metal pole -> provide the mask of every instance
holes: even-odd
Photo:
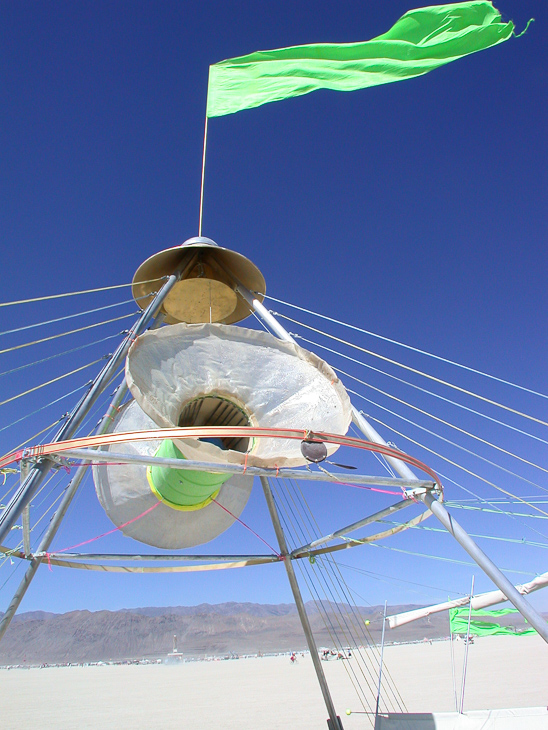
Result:
[[[456,521],[449,514],[440,502],[434,498],[429,491],[419,496],[428,506],[435,515],[471,556],[480,567],[543,638],[548,644],[548,625],[521,595],[496,566]],[[275,318],[252,293],[233,277],[237,283],[236,290],[281,339],[295,343],[291,336]],[[355,423],[372,442],[386,445],[385,441],[367,421],[357,409],[353,406],[353,418]],[[406,463],[392,457],[386,457],[401,476],[407,479],[417,479]]]
[[[22,520],[23,542],[23,550],[25,555],[29,556],[31,552],[30,531],[30,503],[22,510]],[[22,482],[26,479],[29,470],[29,466],[27,462],[21,462],[20,473],[20,482]]]
[[[455,668],[454,653],[454,641],[452,629],[450,620],[450,641],[451,661],[452,677],[453,691],[455,707],[455,712],[458,712],[458,706],[456,686]],[[450,601],[450,597],[448,595],[448,602]]]
[[[22,521],[23,543],[23,551],[26,556],[29,556],[31,551],[30,544],[30,504],[23,509],[22,514]]]
[[[367,439],[375,443],[383,445],[387,445],[385,440],[357,409],[353,406],[352,411],[353,421],[356,426],[360,429]],[[389,456],[382,456],[403,478],[410,480],[417,480],[416,476],[407,464],[399,459]]]
[[[523,597],[512,584],[451,515],[447,511],[443,505],[428,492],[419,495],[419,497],[472,558],[526,619],[548,644],[548,625],[537,612]]]
[[[43,559],[47,555],[48,549],[59,528],[62,521],[86,473],[86,469],[90,462],[82,464],[78,469],[65,494],[29,566],[4,615],[0,621],[0,641],[5,633]],[[112,400],[105,414],[101,420],[96,430],[96,434],[106,433],[128,390],[125,378],[115,392]],[[151,328],[156,328],[162,321],[164,316],[161,312],[156,318]],[[25,466],[22,461],[21,471]]]
[[[328,724],[329,730],[343,730],[343,726],[336,712],[322,667],[315,641],[304,605],[302,597],[286,542],[285,537],[268,479],[264,477],[260,477],[266,501],[288,577],[290,585],[315,669],[329,717]]]
[[[87,471],[88,464],[82,464],[77,470],[64,495],[57,510],[52,519],[36,551],[37,555],[33,557],[5,613],[0,621],[0,641],[4,635],[24,596],[42,561],[46,555],[49,547],[56,534],[67,511]],[[117,390],[105,415],[102,419],[96,431],[99,434],[107,432],[110,422],[111,414],[115,412],[122,401],[127,391],[127,386],[124,380]]]
[[[281,469],[245,466],[238,464],[226,464],[177,459],[171,459],[145,455],[125,454],[104,449],[94,450],[88,447],[80,449],[68,449],[58,452],[59,456],[93,462],[101,462],[108,461],[147,465],[157,465],[167,468],[173,468],[178,470],[205,471],[214,473],[243,474],[283,479],[288,478],[325,482],[330,483],[324,472],[314,472],[300,469],[280,468]],[[409,486],[407,504],[417,495],[416,488],[432,489],[435,485],[430,481],[415,481],[411,484],[406,480],[389,477],[382,477],[350,474],[344,476],[345,482],[360,485],[386,486],[404,489]],[[336,485],[340,483],[336,479],[332,482]]]
[[[187,257],[169,278],[153,299],[104,367],[95,379],[89,391],[82,399],[55,437],[54,442],[62,441],[70,438],[76,431],[87,413],[109,382],[124,359],[134,339],[144,331],[157,314],[163,302],[175,284],[194,261],[194,257],[189,261]],[[0,544],[2,544],[24,508],[31,500],[54,463],[51,459],[45,458],[35,464],[0,516]]]
[[[155,553],[149,554],[128,554],[121,553],[115,554],[111,553],[105,554],[96,553],[48,552],[50,559],[97,561],[140,561],[207,562],[234,562],[258,560],[266,562],[280,562],[281,558],[278,554],[246,554],[242,555],[236,554],[231,555],[199,554],[190,555],[182,553],[180,554],[159,554]],[[46,553],[41,553],[37,550],[33,555],[35,557],[46,557]]]
[[[263,320],[277,336],[286,341],[297,344],[293,337],[249,290],[238,281],[236,290]],[[384,440],[373,427],[353,405],[352,410],[353,421],[369,440],[378,444],[387,445]],[[406,463],[396,458],[387,456],[384,457],[403,478],[413,481],[418,479]]]
[[[467,666],[468,656],[470,641],[470,631],[472,607],[472,598],[474,594],[474,586],[475,576],[472,576],[470,596],[469,611],[465,649],[465,654],[463,666],[463,670],[461,688],[461,695],[459,713],[463,714],[464,701]]]
[[[387,612],[387,601],[385,600],[383,616],[382,636],[381,641],[381,650],[379,672],[378,689],[376,703],[375,718],[377,718],[379,711],[382,678],[383,662],[385,639],[386,616]]]
[[[319,538],[302,546],[295,549],[291,552],[291,557],[300,557],[304,554],[320,545],[345,535],[350,532],[377,521],[413,504],[413,500],[403,500],[389,507],[379,511],[363,519],[353,523],[330,534]]]

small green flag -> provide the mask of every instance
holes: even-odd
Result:
[[[351,91],[419,76],[468,54],[485,49],[508,39],[514,31],[513,22],[503,23],[499,12],[487,0],[474,0],[411,10],[401,17],[389,31],[368,41],[346,44],[313,44],[257,52],[244,56],[225,60],[210,66],[206,117],[222,116],[271,102],[305,94],[322,88],[343,91]]]
[[[536,634],[535,628],[527,628],[519,630],[511,626],[506,626],[496,623],[479,620],[470,620],[470,628],[468,631],[469,607],[462,608],[450,609],[450,625],[451,633],[458,634],[482,636],[493,635],[507,635],[522,636]],[[484,610],[471,610],[471,616],[475,618],[480,617],[488,617],[495,618],[506,615],[520,613],[515,609],[499,609],[490,611]]]

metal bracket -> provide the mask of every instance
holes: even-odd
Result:
[[[424,494],[428,493],[432,493],[438,496],[442,495],[439,486],[433,482],[429,485],[425,486],[415,487],[408,489],[404,490],[404,498],[414,500],[420,499]]]

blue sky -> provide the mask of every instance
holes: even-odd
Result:
[[[521,30],[531,16],[536,18],[527,34],[413,80],[346,94],[324,91],[209,121],[203,234],[248,256],[261,268],[272,296],[437,354],[541,392],[545,391],[546,333],[546,30],[548,19],[545,2],[500,0],[496,7]],[[296,2],[286,3],[154,2],[2,2],[2,194],[0,198],[4,272],[1,301],[125,284],[146,257],[197,234],[204,117],[209,63],[257,50],[319,41],[344,42],[364,40],[386,31],[411,5],[407,2]],[[115,576],[42,568],[21,608],[55,611],[226,601],[287,602],[291,597],[281,566],[176,577]],[[344,573],[359,602],[424,603],[467,592],[473,572],[479,591],[493,586],[471,567],[422,558],[409,552],[468,559],[444,534],[416,530],[374,547],[346,551],[340,561],[375,574]],[[108,336],[110,340],[1,378],[1,400],[111,352],[127,320],[3,356],[2,372]],[[321,321],[271,302],[273,309],[469,389],[546,421],[546,401]],[[3,331],[130,299],[127,288],[111,292],[0,309]],[[468,442],[465,446],[540,485],[540,490],[446,445],[447,456],[520,497],[541,496],[548,485],[546,473]],[[384,497],[341,487],[341,491],[307,491],[320,525],[329,531],[385,504]],[[437,402],[438,416],[541,465],[546,465],[547,445]],[[53,545],[59,550],[111,529],[88,480]],[[472,532],[546,544],[544,522],[460,510],[455,516]],[[544,548],[485,540],[480,543],[502,567],[534,575],[547,570]],[[1,407],[4,426],[87,382],[99,365]],[[432,398],[303,342],[341,369],[426,410],[434,409]],[[502,496],[496,490],[447,464],[387,429],[382,435],[487,500]],[[70,408],[77,394],[0,433],[4,452],[44,428]],[[212,552],[262,549],[250,533],[237,525],[208,547]],[[460,402],[546,439],[546,427],[463,397]],[[258,486],[242,518],[269,541],[274,540]],[[398,407],[384,399],[355,402],[369,414],[404,433],[406,425],[381,409]],[[1,350],[46,335],[37,328],[2,337]],[[131,550],[139,547],[116,534],[97,543],[96,550]],[[86,324],[136,311],[130,302],[87,317]],[[342,451],[339,458],[374,473],[384,473],[376,462]],[[446,428],[406,411],[405,416],[454,440]],[[431,436],[413,429],[412,437],[434,450],[442,447]],[[78,318],[44,328],[50,333],[83,326]],[[0,592],[3,608],[18,580],[16,573]],[[469,495],[447,481],[447,498],[461,500]],[[333,342],[299,329],[305,337],[337,350]],[[377,396],[343,376],[345,384],[374,400]],[[9,564],[0,572],[0,586],[9,575]],[[548,602],[540,593],[534,602],[546,609]],[[518,583],[527,575],[507,574]]]

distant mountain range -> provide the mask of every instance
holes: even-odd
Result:
[[[188,656],[218,655],[297,650],[305,649],[306,645],[295,604],[222,603],[214,605],[202,604],[195,606],[151,607],[93,612],[81,610],[61,614],[33,611],[16,616],[0,645],[0,665],[81,662],[166,656],[173,648],[173,635],[177,636],[178,650]],[[344,645],[353,645],[352,635],[357,636],[357,643],[365,643],[365,631],[378,643],[382,626],[382,607],[350,607],[324,603],[321,612],[313,602],[308,602],[307,610],[318,646],[332,647],[336,644],[333,636],[335,629]],[[388,632],[387,641],[407,641],[448,636],[448,614],[441,613]],[[391,606],[388,613],[398,613],[418,606]],[[364,620],[370,620],[366,628]]]

